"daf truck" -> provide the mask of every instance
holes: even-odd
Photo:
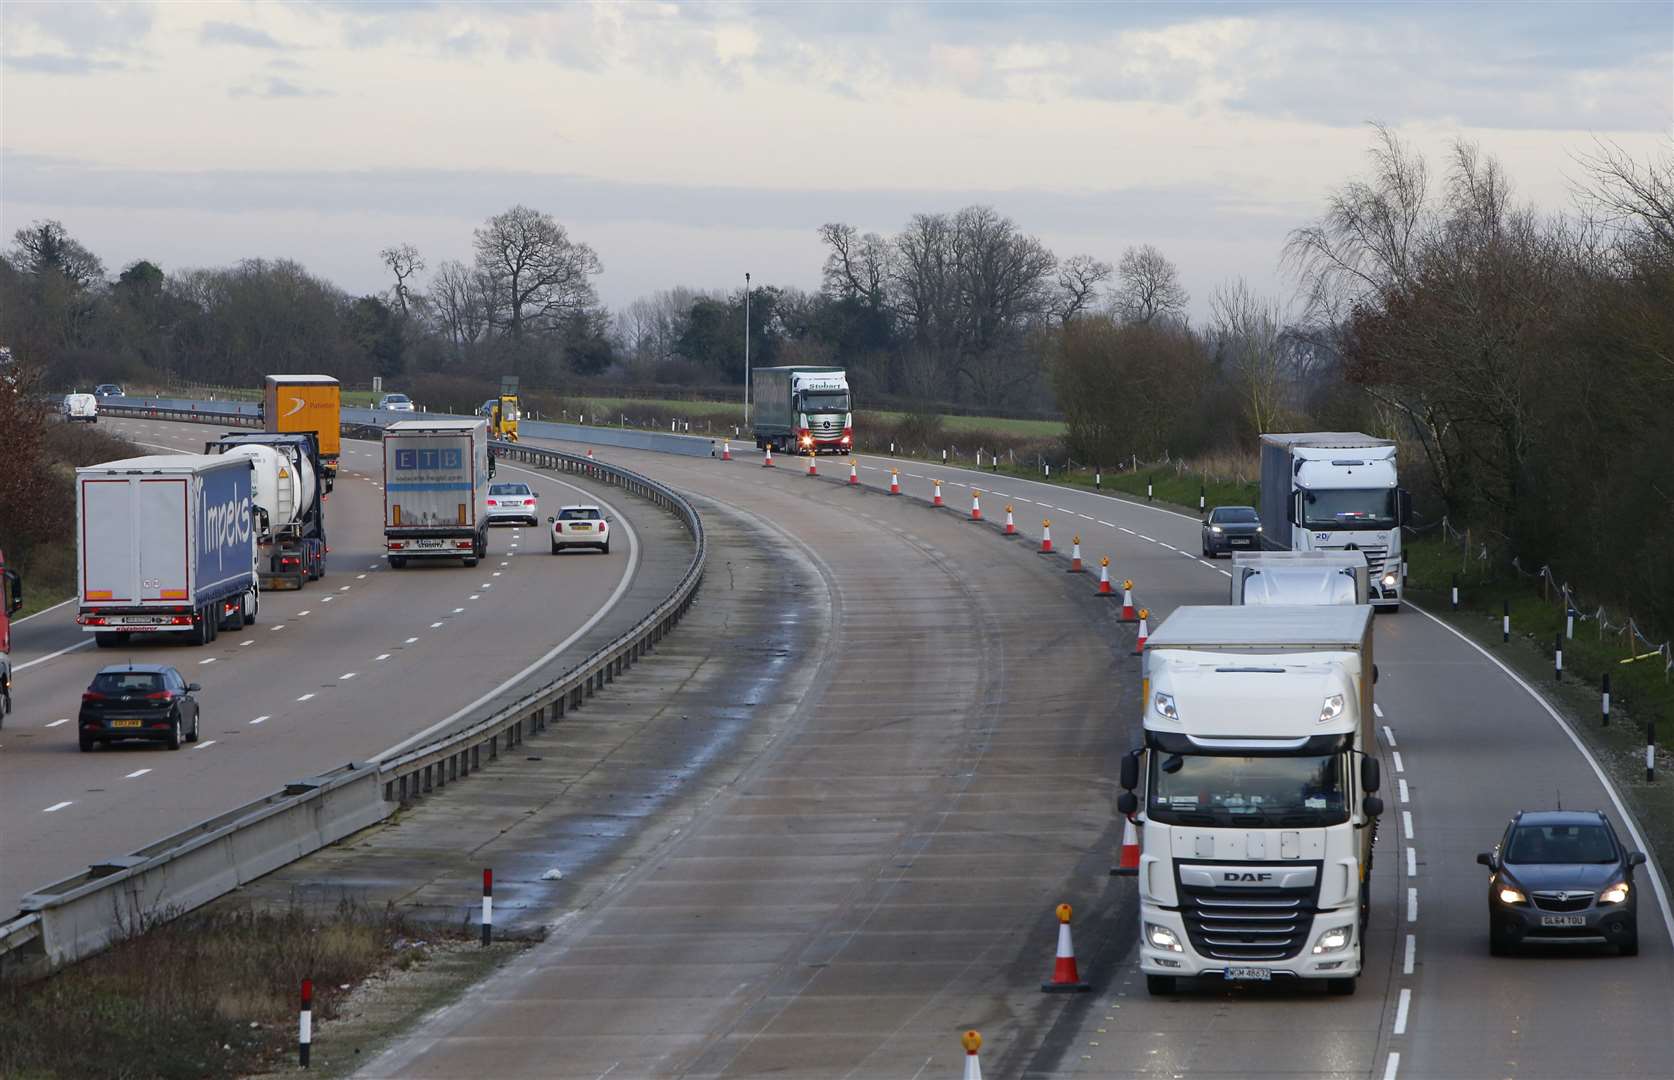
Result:
[[[1172,994],[1183,977],[1227,983],[1320,980],[1335,994],[1352,994],[1362,967],[1375,827],[1383,808],[1373,730],[1372,610],[1358,606],[1186,606],[1173,611],[1146,642],[1146,675],[1142,682],[1143,745],[1122,759],[1117,810],[1138,824],[1142,843],[1138,874],[1140,965],[1152,994]]]
[[[1395,442],[1359,433],[1319,432],[1265,434],[1261,435],[1260,504],[1263,549],[1286,551],[1346,550],[1362,552],[1368,564],[1372,604],[1380,610],[1398,610],[1403,590],[1401,527],[1410,519],[1410,497],[1398,484]]]
[[[341,391],[339,381],[332,376],[316,374],[266,375],[264,391],[263,414],[265,430],[270,433],[311,433],[316,437],[325,492],[333,491],[341,452]]]
[[[852,402],[845,369],[833,367],[794,366],[752,369],[752,431],[758,450],[770,446],[777,452],[816,454],[821,452],[850,453],[853,449]]]
[[[12,694],[11,639],[11,618],[23,606],[23,594],[21,578],[16,570],[7,565],[4,552],[0,549],[0,725],[13,708]]]
[[[327,548],[324,520],[324,498],[319,479],[321,471],[317,442],[312,432],[292,434],[231,432],[205,445],[205,453],[247,457],[253,466],[253,494],[257,517],[260,589],[267,591],[301,589],[305,583],[325,576]]]
[[[383,429],[386,554],[391,568],[400,569],[411,559],[461,559],[468,568],[487,555],[487,494],[493,470],[485,420],[400,420]]]
[[[165,633],[201,645],[214,641],[221,629],[236,630],[255,621],[259,606],[256,510],[253,495],[253,467],[248,457],[168,454],[126,459],[77,469],[78,623],[102,647],[120,646],[134,633]]]
[[[1354,605],[1370,603],[1369,569],[1365,557],[1358,552],[1309,551],[1305,552],[1266,552],[1234,553],[1231,574],[1230,602],[1235,605],[1338,604]]]

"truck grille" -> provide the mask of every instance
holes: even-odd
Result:
[[[1575,892],[1566,892],[1560,900],[1559,894],[1547,892],[1534,892],[1532,898],[1535,906],[1540,910],[1563,913],[1585,911],[1591,906],[1594,894],[1590,892],[1579,893]]]
[[[843,426],[841,418],[833,416],[820,416],[810,418],[810,433],[819,438],[832,438],[842,435]]]
[[[1317,877],[1316,884],[1300,888],[1209,888],[1181,883],[1179,890],[1180,909],[1188,936],[1195,950],[1202,956],[1229,961],[1276,961],[1295,957],[1304,948],[1317,906]]]

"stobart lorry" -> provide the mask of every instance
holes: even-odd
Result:
[[[1410,518],[1410,497],[1398,485],[1395,442],[1358,433],[1320,432],[1261,435],[1260,500],[1263,548],[1274,550],[1359,550],[1368,562],[1372,603],[1381,610],[1398,610],[1403,591],[1401,527]]]
[[[216,455],[154,455],[77,468],[78,623],[102,648],[124,644],[132,633],[171,633],[201,645],[214,640],[221,629],[236,630],[256,620],[259,603],[257,568],[257,527],[251,459]]]
[[[1232,981],[1325,980],[1332,993],[1351,994],[1361,971],[1375,824],[1382,807],[1372,722],[1372,613],[1369,606],[1180,607],[1147,640],[1142,747],[1122,759],[1118,810],[1139,822],[1142,852],[1138,872],[1141,965],[1151,994],[1171,994],[1182,976]]]
[[[317,442],[320,467],[325,491],[333,491],[341,452],[341,392],[338,380],[330,375],[268,375],[265,380],[263,414],[266,432],[275,433],[314,433]]]
[[[390,567],[400,569],[411,559],[458,558],[469,568],[486,555],[488,482],[493,473],[485,420],[399,420],[385,428],[383,441],[386,551]]]
[[[752,432],[758,449],[771,445],[775,451],[814,454],[824,452],[850,453],[853,448],[852,402],[844,368],[796,366],[753,369],[752,376]]]

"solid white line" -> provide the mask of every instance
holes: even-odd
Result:
[[[375,657],[375,661],[383,661],[389,659],[392,654],[387,653],[383,653]]]
[[[267,715],[263,715],[252,719],[249,723],[252,725],[258,725],[271,718]]]
[[[312,699],[316,696],[315,693],[309,692],[295,699],[299,702],[305,702]]]
[[[142,768],[126,775],[125,778],[137,778],[149,773],[153,770],[149,768]]]
[[[12,625],[16,626],[56,610],[65,606],[76,602],[77,598],[72,597],[27,616],[13,620]]]
[[[1377,718],[1382,719],[1384,714],[1380,707],[1374,702],[1374,713]]]
[[[1395,747],[1397,743],[1392,731],[1388,725],[1383,725],[1383,729],[1387,743],[1391,748]]]
[[[1400,995],[1393,1031],[1394,1036],[1404,1035],[1406,1031],[1411,997],[1411,988],[1402,988]]]
[[[1418,917],[1418,891],[1416,887],[1409,887],[1407,891],[1407,920],[1409,924],[1416,922]]]
[[[1402,818],[1404,838],[1410,842],[1413,838],[1412,816],[1411,811],[1402,811]]]
[[[1457,637],[1490,661],[1534,698],[1568,737],[1587,762],[1610,797],[1620,819],[1626,827],[1638,850],[1645,852],[1653,890],[1657,895],[1666,928],[1670,937],[1674,937],[1674,913],[1663,872],[1652,849],[1645,842],[1634,819],[1622,801],[1614,785],[1591,752],[1564,718],[1527,682],[1481,646],[1425,609],[1407,600],[1409,606]]]
[[[43,809],[43,813],[52,813],[72,805],[72,801],[63,801]]]
[[[207,740],[196,745],[193,749],[201,750],[216,744],[216,740]]]
[[[1404,772],[1404,763],[1400,751],[1394,751],[1392,756],[1397,774],[1398,773]]]
[[[75,644],[30,661],[14,666],[14,671],[20,671],[54,659],[65,654],[93,644],[94,639],[89,636]]]
[[[44,726],[48,728],[53,728],[70,722],[70,718],[60,718],[48,723]]]
[[[1409,878],[1416,877],[1417,870],[1416,857],[1416,850],[1409,846],[1405,848],[1406,855],[1407,871]]]
[[[1386,1068],[1383,1075],[1383,1080],[1397,1080],[1400,1057],[1399,1052],[1391,1052],[1388,1056],[1386,1064]]]
[[[1414,972],[1416,947],[1416,935],[1408,934],[1405,941],[1405,951],[1403,965],[1403,974],[1411,976]]]
[[[1399,796],[1401,804],[1405,804],[1410,801],[1408,784],[1406,778],[1399,778],[1398,783]]]

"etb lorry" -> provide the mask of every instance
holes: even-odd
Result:
[[[313,433],[316,438],[324,490],[333,491],[341,452],[341,393],[339,381],[332,376],[300,374],[296,375],[268,375],[265,379],[263,413],[266,431],[273,433]]]
[[[487,492],[493,471],[485,420],[399,420],[383,430],[386,553],[391,568],[403,568],[410,559],[460,558],[468,568],[487,555]]]
[[[1319,432],[1262,434],[1261,438],[1260,497],[1263,547],[1272,550],[1348,550],[1361,552],[1367,561],[1373,605],[1384,610],[1398,610],[1403,589],[1401,527],[1410,519],[1410,497],[1398,484],[1395,442],[1359,433]]]
[[[775,451],[814,454],[822,452],[850,453],[853,448],[852,401],[844,368],[797,366],[793,367],[754,368],[752,372],[752,431],[758,450],[771,445]]]
[[[1122,758],[1118,811],[1138,821],[1142,851],[1138,873],[1141,966],[1152,994],[1173,994],[1178,979],[1192,977],[1228,982],[1323,980],[1332,993],[1352,994],[1362,968],[1375,824],[1383,809],[1372,723],[1372,610],[1361,606],[1188,606],[1175,609],[1147,640],[1142,747]]]
[[[221,629],[236,630],[256,621],[259,605],[256,514],[251,460],[217,455],[156,455],[116,461],[77,469],[78,623],[102,647],[120,646],[134,633],[169,633],[201,645],[214,640]]]

